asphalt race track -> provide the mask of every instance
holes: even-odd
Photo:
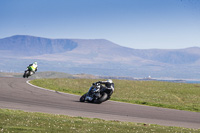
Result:
[[[110,101],[100,104],[83,103],[79,102],[80,96],[66,94],[54,91],[50,91],[40,88],[35,87],[27,84],[27,79],[19,78],[0,78],[0,108],[4,108],[22,110],[34,112],[40,112],[56,114],[62,114],[72,116],[78,116],[94,118],[99,118],[107,120],[129,121],[132,122],[147,123],[163,125],[168,126],[174,126],[190,128],[196,128],[196,129],[200,128],[200,113],[193,112],[168,109],[146,106],[131,104]]]

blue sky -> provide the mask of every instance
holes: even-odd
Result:
[[[191,47],[196,46],[200,47],[200,0],[0,0],[0,38],[2,38],[14,35],[30,35],[51,38],[67,38],[90,39],[106,39],[123,46],[139,49],[159,48],[162,49],[173,49]]]

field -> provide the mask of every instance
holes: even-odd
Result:
[[[112,96],[111,100],[131,103],[136,104],[141,104],[145,105],[161,107],[168,108],[183,110],[198,112],[200,112],[200,103],[199,105],[200,97],[200,84],[175,83],[170,82],[150,81],[143,81],[123,80],[113,80],[115,84],[115,91]],[[97,81],[99,80],[91,79],[71,79],[65,78],[61,79],[57,78],[55,79],[40,79],[32,80],[31,83],[38,86],[45,88],[63,92],[81,95],[88,91],[88,90],[92,83]]]
[[[194,129],[171,127],[162,126],[150,124],[138,123],[127,122],[113,121],[107,121],[95,118],[93,119],[89,118],[77,117],[73,117],[62,115],[57,115],[40,113],[36,113],[20,111],[16,110],[0,109],[0,132],[7,133],[17,132],[21,133],[25,133],[29,132],[34,133],[58,133],[56,132],[63,133],[103,133],[101,132],[110,133],[130,133],[128,132],[135,133],[141,133],[145,132],[160,133],[181,132],[179,133],[185,132],[183,133],[188,132],[195,133],[200,132],[200,130]]]

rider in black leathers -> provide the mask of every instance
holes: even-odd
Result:
[[[104,84],[106,86],[101,86],[102,88],[100,89],[111,89],[112,90],[110,94],[108,95],[112,95],[112,94],[114,91],[114,84],[112,80],[110,79],[106,80],[108,81],[99,81],[96,83]]]
[[[100,90],[105,89],[107,89],[111,90],[109,95],[108,99],[110,99],[110,97],[114,91],[114,84],[112,80],[110,79],[106,80],[108,81],[99,81],[95,83],[93,83],[93,85],[96,84],[100,83],[98,84],[104,84],[105,86],[100,85]],[[93,99],[91,96],[92,92],[92,89],[94,88],[91,88],[88,93],[89,95],[87,96],[91,98],[87,98],[89,99]]]

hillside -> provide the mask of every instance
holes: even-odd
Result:
[[[86,73],[94,75],[113,76],[120,76],[143,77],[150,76],[159,78],[162,77],[185,78],[200,78],[198,71],[200,64],[200,48],[196,47],[181,49],[135,49],[124,47],[104,39],[52,39],[37,37],[22,35],[18,35],[1,39],[0,40],[0,53],[1,63],[0,65],[1,71],[13,71],[22,72],[26,67],[30,63],[36,60],[39,64],[39,71],[54,71],[65,72],[74,74],[79,73]]]
[[[15,35],[17,36],[7,37],[9,38],[0,39],[0,50],[7,51],[11,51],[13,55],[26,56],[38,55],[47,54],[51,54],[63,52],[69,51],[77,47],[77,43],[67,39],[50,39],[37,37],[21,35]]]

